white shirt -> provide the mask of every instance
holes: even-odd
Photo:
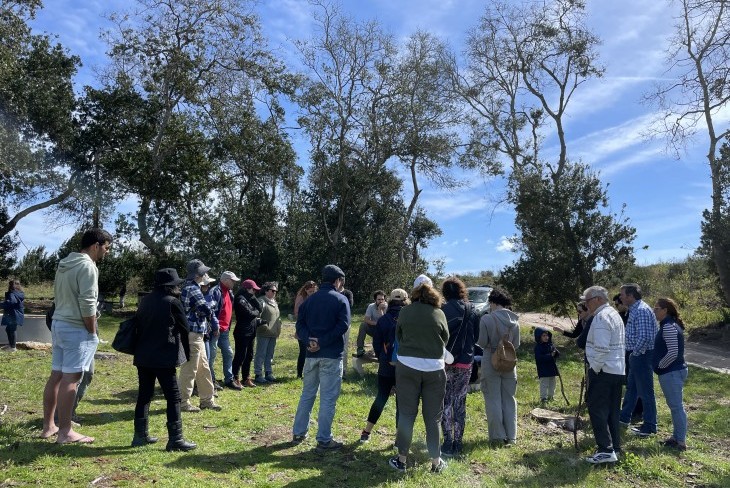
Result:
[[[623,321],[617,311],[607,304],[602,304],[594,313],[594,317],[587,336],[586,345],[586,355],[590,368],[597,373],[602,371],[607,373],[621,375],[625,375],[625,342]]]

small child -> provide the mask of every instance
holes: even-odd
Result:
[[[556,360],[559,356],[559,352],[552,343],[552,334],[549,330],[537,327],[535,331],[535,339],[536,343],[534,351],[538,375],[540,383],[540,393],[541,403],[543,404],[553,400],[556,386],[556,377],[559,376]]]

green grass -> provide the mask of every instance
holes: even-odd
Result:
[[[97,373],[79,410],[84,423],[79,432],[96,437],[96,443],[86,446],[61,446],[37,438],[42,421],[42,390],[50,368],[50,353],[38,351],[20,351],[0,357],[0,405],[8,404],[8,412],[0,418],[0,486],[48,485],[52,486],[100,486],[291,486],[296,487],[339,486],[355,487],[386,486],[440,487],[505,486],[543,487],[562,486],[730,486],[730,397],[730,376],[692,368],[685,392],[690,422],[688,441],[690,449],[681,455],[662,450],[655,439],[626,439],[626,455],[616,467],[593,468],[580,460],[594,450],[590,429],[579,434],[580,453],[575,451],[571,433],[554,430],[531,419],[530,410],[538,405],[538,388],[532,356],[531,331],[525,330],[520,355],[518,397],[519,406],[518,443],[512,450],[488,447],[482,393],[469,394],[464,459],[452,461],[442,475],[429,474],[422,422],[417,420],[408,474],[403,476],[387,467],[395,432],[394,402],[390,401],[368,444],[360,445],[357,441],[376,390],[374,369],[362,380],[350,369],[340,398],[333,428],[336,437],[347,443],[343,451],[321,455],[313,451],[316,423],[311,426],[310,439],[297,447],[290,444],[292,422],[302,385],[295,377],[296,345],[291,324],[285,326],[277,347],[273,373],[283,381],[275,385],[236,392],[228,389],[220,393],[221,412],[183,413],[185,437],[198,443],[198,449],[187,453],[168,453],[163,450],[166,442],[164,400],[159,390],[151,407],[150,433],[160,436],[160,443],[136,449],[129,447],[137,382],[130,356],[119,354],[113,359],[97,360]],[[557,338],[564,353],[560,362],[566,392],[573,406],[577,403],[582,368],[581,354],[562,338]],[[663,396],[657,393],[660,436],[667,436],[670,422]],[[120,319],[105,317],[101,324],[101,336],[110,341]],[[575,412],[557,400],[552,407]],[[99,351],[114,352],[107,343]],[[350,344],[354,349],[355,328]]]

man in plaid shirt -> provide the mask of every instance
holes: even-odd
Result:
[[[641,426],[631,428],[632,433],[641,437],[645,437],[656,434],[657,424],[657,416],[654,389],[653,372],[653,354],[654,340],[658,330],[656,319],[651,307],[641,300],[642,296],[639,284],[631,283],[622,285],[620,292],[621,302],[628,307],[628,319],[625,332],[626,354],[629,358],[629,368],[627,378],[627,387],[621,411],[620,420],[623,426],[628,427],[638,398],[642,400],[643,410],[643,422]]]
[[[210,324],[211,334],[217,335],[219,327],[217,318],[205,299],[199,285],[205,274],[211,269],[198,259],[194,259],[187,263],[187,277],[183,286],[180,299],[189,323],[189,333],[190,355],[189,360],[180,367],[181,410],[188,412],[197,412],[203,409],[221,410],[221,406],[214,402],[214,388],[207,356],[205,350],[204,335]],[[200,399],[200,408],[193,406],[190,400],[196,382]]]

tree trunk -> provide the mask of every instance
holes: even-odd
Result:
[[[73,175],[69,180],[67,188],[60,194],[55,197],[23,209],[10,219],[2,226],[0,226],[0,239],[14,230],[20,220],[25,217],[34,212],[45,209],[62,202],[70,196],[75,189],[75,178]]]

